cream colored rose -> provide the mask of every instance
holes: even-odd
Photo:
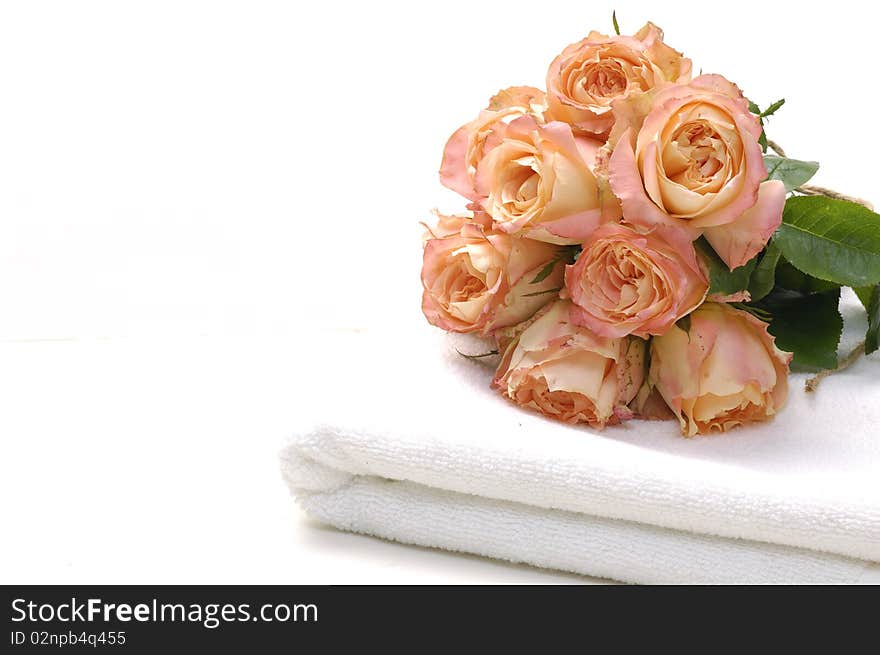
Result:
[[[675,230],[665,229],[642,235],[626,225],[608,224],[599,228],[584,245],[582,253],[575,264],[566,268],[566,292],[576,306],[572,314],[575,321],[606,337],[619,337],[631,334],[641,337],[663,334],[678,320],[696,308],[705,298],[710,285],[689,238]]]
[[[571,321],[572,302],[559,300],[543,310],[506,349],[493,383],[504,395],[517,404],[537,411],[549,417],[569,423],[585,423],[600,428],[633,416],[627,405],[637,394],[645,376],[645,342],[635,338],[613,339],[599,336]]]
[[[606,136],[614,123],[611,102],[637,91],[646,91],[665,83],[690,80],[691,61],[662,42],[663,32],[656,26],[648,22],[635,36],[607,36],[594,31],[581,41],[568,46],[552,63],[548,71],[546,83],[550,119],[570,123],[576,131],[601,137]]]
[[[760,145],[761,125],[738,88],[719,75],[703,75],[686,84],[670,86],[651,94],[637,94],[613,104],[617,123],[609,141],[609,147],[613,147],[607,169],[610,186],[621,202],[625,220],[645,231],[660,225],[669,225],[690,231],[694,239],[703,234],[730,269],[744,264],[762,249],[781,221],[786,192],[780,181],[768,181]]]
[[[478,193],[485,198],[481,204],[492,217],[499,230],[557,244],[576,244],[587,238],[600,223],[619,216],[619,205],[611,195],[600,188],[592,169],[599,148],[602,144],[594,140],[574,136],[568,124],[557,122],[540,125],[531,117],[524,116],[507,125],[500,134],[501,139],[479,164],[476,181]]]
[[[778,349],[765,324],[748,313],[720,303],[706,303],[690,315],[689,331],[674,326],[666,334],[652,338],[649,384],[657,390],[678,418],[685,436],[725,431],[745,423],[770,419],[781,407],[787,398],[787,378],[791,354]]]
[[[459,216],[440,216],[437,227],[432,230],[425,242],[422,273],[423,293],[422,310],[429,322],[447,331],[489,333],[498,328],[513,325],[527,319],[545,304],[557,297],[555,292],[562,284],[564,264],[560,260],[548,276],[538,283],[532,283],[542,268],[559,256],[559,247],[542,242],[518,238],[493,230],[492,221],[487,215],[479,213],[472,218]]]
[[[458,129],[449,139],[444,150],[440,171],[440,179],[442,184],[470,200],[476,200],[480,197],[475,188],[476,172],[480,162],[485,155],[499,140],[497,133],[500,128],[520,116],[531,115],[538,123],[544,123],[543,115],[546,110],[546,100],[544,92],[536,88],[525,86],[518,86],[502,90],[490,99],[488,107],[480,112],[477,118]]]

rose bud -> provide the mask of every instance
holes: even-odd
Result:
[[[586,423],[593,427],[600,428],[633,416],[627,405],[636,396],[645,377],[645,341],[630,337],[618,339],[603,337],[573,323],[570,316],[573,306],[570,301],[559,300],[544,309],[507,348],[492,383],[505,396],[517,404],[537,411],[549,417],[569,423]]]
[[[688,331],[676,325],[665,334],[652,338],[649,384],[657,390],[678,418],[685,436],[728,430],[744,423],[770,419],[786,401],[788,368],[792,355],[777,349],[774,338],[767,332],[767,325],[747,312],[720,303],[706,303],[690,315]]]
[[[501,140],[482,160],[477,171],[477,192],[486,199],[480,202],[491,216],[499,230],[557,244],[576,244],[586,239],[601,222],[616,219],[619,215],[619,203],[607,192],[601,190],[592,169],[601,143],[595,140],[574,136],[568,124],[557,122],[540,125],[531,117],[524,116],[507,125],[500,134]]]
[[[609,183],[621,202],[625,220],[645,231],[661,224],[688,230],[695,239],[702,233],[731,270],[744,264],[758,253],[781,222],[785,193],[783,183],[777,180],[768,181],[759,140],[762,130],[759,119],[748,110],[748,103],[736,86],[719,75],[703,75],[688,84],[668,87],[650,95],[635,96],[615,104],[614,110],[619,119],[609,143],[613,150],[608,163]]]
[[[705,299],[709,284],[689,237],[674,229],[658,230],[649,234],[640,234],[627,225],[609,224],[599,227],[585,244],[576,264],[566,267],[565,282],[567,294],[576,305],[572,313],[575,323],[585,326],[600,335],[613,338],[632,334],[643,338],[664,333],[679,319],[693,310]]]
[[[570,123],[576,131],[601,138],[607,135],[615,120],[611,107],[611,102],[637,91],[647,91],[660,84],[690,80],[691,61],[662,42],[663,31],[649,22],[634,36],[607,36],[594,31],[581,41],[568,46],[552,63],[548,71],[546,83],[550,119]]]
[[[425,243],[422,272],[423,294],[422,310],[429,323],[448,331],[489,333],[498,328],[514,325],[528,318],[544,305],[558,296],[555,292],[561,287],[565,266],[560,257],[560,248],[547,243],[513,237],[502,232],[493,231],[491,218],[479,212],[473,218],[458,216],[439,216],[439,224],[429,235]],[[556,262],[549,274],[537,283],[533,281],[550,262]]]
[[[542,124],[546,101],[544,92],[532,87],[522,86],[504,89],[491,98],[488,107],[480,112],[477,118],[458,129],[450,138],[445,146],[440,171],[441,184],[471,200],[476,200],[480,197],[475,188],[476,171],[482,158],[499,140],[497,130],[521,115],[530,115]]]

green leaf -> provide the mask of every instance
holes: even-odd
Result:
[[[612,14],[612,19],[613,25],[616,35],[620,35],[621,34],[619,26],[616,15],[616,9]]]
[[[772,319],[772,315],[769,311],[761,306],[738,302],[729,303],[730,306],[749,313],[760,320],[769,323]]]
[[[775,282],[776,286],[790,291],[794,291],[805,295],[823,292],[839,288],[839,284],[819,279],[806,274],[796,268],[784,260],[777,266],[775,278]]]
[[[760,108],[757,104],[750,100],[749,103],[749,111],[757,116],[762,128],[762,132],[758,141],[762,148],[762,152],[766,153],[768,149],[768,143],[766,134],[763,130],[764,122],[763,117],[764,115]]]
[[[555,288],[553,289],[549,289],[541,291],[525,294],[521,297],[529,298],[527,297],[534,297],[552,293],[558,293],[562,288]]]
[[[467,354],[462,352],[456,348],[456,352],[461,356],[467,359],[476,360],[487,357],[496,355],[500,354],[498,350],[493,350],[485,353],[477,354]]]
[[[758,115],[762,118],[768,117],[772,115],[786,103],[784,98],[773,103],[765,110]]]
[[[808,182],[815,174],[819,167],[818,162],[798,160],[771,155],[764,155],[764,161],[768,174],[768,180],[780,180],[784,183],[786,191],[790,192]]]
[[[840,290],[836,289],[819,294],[803,295],[787,292],[775,293],[765,299],[763,304],[772,315],[769,332],[776,337],[776,344],[780,349],[793,353],[792,370],[813,371],[833,368],[837,366],[837,350],[843,325],[843,321],[838,309]]]
[[[742,266],[730,271],[728,267],[720,258],[705,239],[701,237],[694,244],[698,252],[702,254],[709,267],[710,283],[709,294],[730,295],[748,288],[750,277],[757,261],[757,256]]]
[[[869,324],[866,336],[865,353],[870,354],[878,350],[880,346],[880,284],[874,287],[868,307],[868,318]]]
[[[566,264],[574,262],[580,250],[580,246],[564,246],[559,250],[558,254],[543,267],[531,281],[530,284],[538,284],[547,278],[553,271],[558,263],[565,262]]]
[[[691,325],[691,317],[689,313],[679,319],[675,324],[677,327],[687,333],[689,333]]]
[[[865,342],[865,353],[870,354],[876,351],[880,345],[880,285],[858,287],[853,289],[866,310],[868,317],[868,327]]]
[[[769,146],[765,131],[762,130],[761,134],[758,141],[762,148],[762,152],[765,153],[767,152]]]
[[[876,285],[872,287],[867,287],[855,288],[854,290],[865,308],[868,315],[868,327],[865,342],[865,353],[868,354],[877,351],[880,346],[880,285]]]
[[[547,278],[553,271],[559,262],[559,257],[553,259],[544,266],[531,281],[530,284],[537,284],[541,282]]]
[[[859,287],[853,288],[853,290],[866,310],[867,310],[870,304],[871,294],[873,293],[874,287],[872,286],[867,286],[865,287]]]
[[[819,196],[789,198],[785,205],[782,224],[773,235],[773,241],[781,250],[786,259],[801,271],[816,278],[854,287],[877,284],[880,280],[880,216],[856,203]]]
[[[777,246],[771,242],[768,246],[753,272],[748,283],[748,289],[752,302],[759,301],[772,291],[775,283],[775,275],[777,264],[782,253]]]

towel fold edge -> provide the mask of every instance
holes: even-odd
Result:
[[[320,489],[291,485],[291,492],[305,512],[317,520],[346,531],[374,536],[396,542],[465,553],[544,568],[632,583],[663,584],[870,583],[880,579],[880,567],[866,561],[794,547],[705,535],[559,510],[549,510],[518,503],[443,490],[408,481],[395,481],[368,475],[352,475],[337,484],[327,484]],[[295,474],[283,472],[288,484],[297,479]],[[292,458],[282,458],[282,469]]]
[[[853,529],[855,525],[841,508],[823,506],[823,528],[827,534],[816,533],[816,526],[809,521],[796,523],[785,520],[781,510],[793,511],[793,507],[768,504],[768,519],[764,521],[752,516],[744,526],[728,519],[722,522],[707,514],[708,507],[695,508],[687,515],[677,506],[678,513],[657,511],[656,503],[648,507],[638,497],[618,498],[594,480],[588,481],[601,495],[586,507],[559,506],[537,502],[518,485],[499,490],[496,478],[491,476],[491,493],[485,493],[487,478],[492,471],[475,471],[485,478],[478,483],[464,474],[456,478],[456,487],[438,484],[438,475],[430,476],[398,461],[399,453],[389,450],[389,444],[376,445],[363,434],[353,435],[329,425],[319,424],[298,432],[289,438],[282,456],[289,462],[285,468],[291,488],[299,488],[301,492],[322,491],[347,483],[356,475],[371,475],[386,479],[407,480],[433,488],[505,501],[518,502],[550,510],[560,510],[674,530],[729,539],[741,539],[817,551],[867,561],[880,562],[880,545],[860,533],[874,528],[864,526],[858,534]],[[661,502],[670,502],[657,494]],[[579,490],[584,493],[590,491],[584,487]],[[657,521],[658,515],[666,522]]]

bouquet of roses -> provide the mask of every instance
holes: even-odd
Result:
[[[469,201],[466,214],[438,217],[424,241],[422,310],[429,322],[445,330],[494,337],[501,358],[492,385],[513,402],[559,420],[601,428],[629,418],[678,418],[684,436],[702,434],[772,417],[786,401],[789,365],[806,371],[838,369],[877,347],[880,328],[880,218],[866,203],[807,183],[818,168],[817,163],[789,158],[764,132],[764,123],[785,101],[775,102],[763,111],[728,80],[716,74],[692,76],[692,62],[663,41],[663,32],[650,22],[633,36],[620,36],[615,16],[613,37],[596,32],[565,48],[549,65],[545,91],[525,86],[508,88],[493,96],[486,108],[449,138],[441,163],[440,181]],[[869,315],[865,341],[839,365],[836,353],[843,323],[837,305],[842,285],[854,288]]]

